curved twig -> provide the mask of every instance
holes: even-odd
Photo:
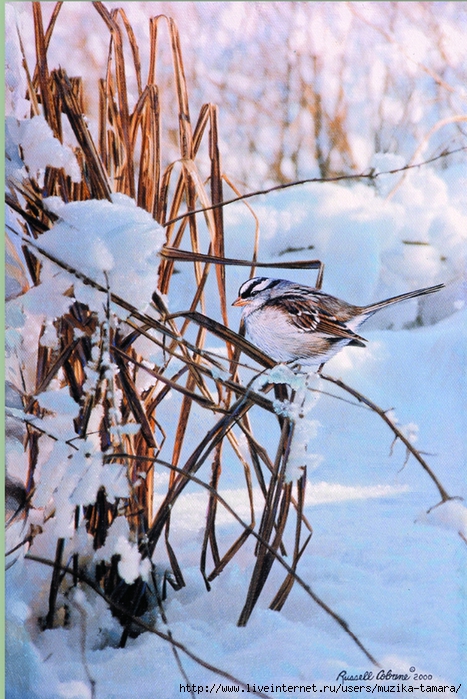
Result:
[[[338,386],[356,398],[359,402],[363,403],[379,415],[390,428],[398,439],[405,445],[407,449],[416,459],[435,484],[440,494],[443,503],[453,499],[447,492],[437,477],[418,451],[389,417],[385,411],[368,398],[341,380],[321,373],[319,377]]]
[[[164,228],[190,216],[208,211],[257,196],[263,195],[301,185],[311,183],[333,183],[343,181],[349,181],[365,179],[374,180],[381,176],[395,174],[426,165],[459,152],[467,150],[467,146],[463,146],[449,151],[445,151],[433,157],[418,163],[410,163],[398,168],[382,171],[376,171],[372,168],[369,172],[356,174],[339,175],[332,177],[319,177],[307,178],[287,183],[276,185],[269,188],[246,193],[246,194],[219,202],[208,207],[191,210],[177,216],[162,224]]]

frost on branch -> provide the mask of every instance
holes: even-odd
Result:
[[[274,409],[277,414],[290,419],[293,425],[293,434],[287,460],[287,466],[285,474],[286,482],[294,481],[302,477],[307,469],[314,469],[321,463],[323,456],[309,452],[309,445],[311,440],[316,437],[320,424],[318,420],[306,417],[314,408],[319,399],[320,383],[319,375],[313,373],[307,374],[295,373],[285,365],[279,365],[268,371],[267,378],[272,383],[289,385],[294,391],[293,400],[274,400]]]

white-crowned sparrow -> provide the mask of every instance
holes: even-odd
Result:
[[[238,298],[231,305],[243,307],[242,316],[249,339],[276,362],[291,362],[305,366],[322,365],[347,345],[365,347],[366,340],[355,332],[373,314],[388,305],[438,291],[444,284],[416,290],[366,306],[355,306],[314,288],[295,283],[287,280],[256,277],[248,280],[240,286]]]

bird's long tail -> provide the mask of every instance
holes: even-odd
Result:
[[[409,292],[393,297],[387,299],[377,303],[371,304],[362,308],[362,312],[365,314],[371,314],[389,305],[410,299],[416,297],[433,293],[443,288],[445,285],[441,283],[437,285]]]

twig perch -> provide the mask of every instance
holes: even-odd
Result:
[[[388,416],[386,412],[371,400],[341,380],[321,373],[321,378],[336,385],[356,398],[359,402],[363,403],[380,416],[393,432],[396,438],[400,440],[406,447],[409,452],[413,455],[435,484],[440,494],[442,503],[455,498],[449,495],[421,454],[412,444]]]

